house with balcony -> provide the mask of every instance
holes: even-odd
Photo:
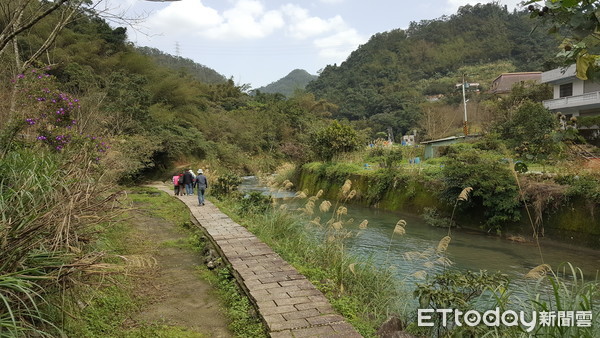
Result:
[[[542,73],[542,77],[541,82],[553,85],[553,99],[543,101],[544,106],[553,112],[559,112],[568,117],[582,117],[600,115],[600,83],[593,82],[589,80],[582,80],[576,77],[576,68],[574,64],[566,68],[559,68]]]

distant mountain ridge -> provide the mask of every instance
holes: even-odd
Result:
[[[279,93],[289,97],[298,89],[304,89],[308,84],[310,82],[318,78],[318,75],[313,75],[302,69],[295,69],[284,77],[276,81],[269,84],[269,85],[254,89],[253,91],[259,91],[262,93]]]
[[[219,83],[224,83],[227,81],[226,77],[211,68],[205,66],[197,63],[192,60],[178,56],[174,56],[155,48],[147,47],[136,47],[137,51],[144,55],[147,55],[153,58],[158,64],[169,68],[175,71],[183,69],[185,70],[197,80],[202,82],[214,84]]]

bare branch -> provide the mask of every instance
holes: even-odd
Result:
[[[22,13],[25,9],[30,0],[25,0],[19,8],[15,16],[12,17],[8,25],[4,29],[0,37],[0,51],[3,51],[7,44],[15,37],[20,33],[30,28],[42,19],[50,14],[62,6],[63,4],[73,0],[58,0],[51,6],[44,11],[31,17],[27,23],[15,25],[17,19]]]

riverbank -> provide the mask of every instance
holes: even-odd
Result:
[[[339,190],[347,179],[351,180],[357,195],[352,199],[351,204],[391,211],[399,211],[422,215],[429,210],[433,210],[447,220],[453,215],[453,219],[459,226],[477,231],[489,232],[486,222],[490,217],[486,214],[487,206],[474,203],[453,213],[454,204],[444,194],[444,178],[440,177],[439,169],[433,168],[408,170],[376,170],[359,168],[341,163],[322,163],[316,162],[303,165],[288,176],[298,191],[303,191],[310,195],[322,189],[324,198],[336,200]],[[559,196],[552,191],[556,185],[546,187],[540,184],[529,183],[532,187],[529,194],[538,196],[528,198],[528,210],[522,205],[516,210],[519,221],[505,221],[494,231],[505,237],[532,239],[532,222],[536,223],[537,230],[540,235],[568,244],[596,249],[600,249],[600,218],[596,214],[600,207],[593,199],[586,199],[584,195],[568,191]],[[520,176],[521,182],[532,182],[533,180]],[[519,188],[513,178],[514,190]]]

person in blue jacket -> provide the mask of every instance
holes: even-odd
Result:
[[[205,204],[204,199],[204,195],[205,191],[208,187],[207,177],[203,174],[203,170],[202,169],[198,169],[196,177],[195,186],[196,184],[198,195],[198,201],[200,206],[206,205]]]

